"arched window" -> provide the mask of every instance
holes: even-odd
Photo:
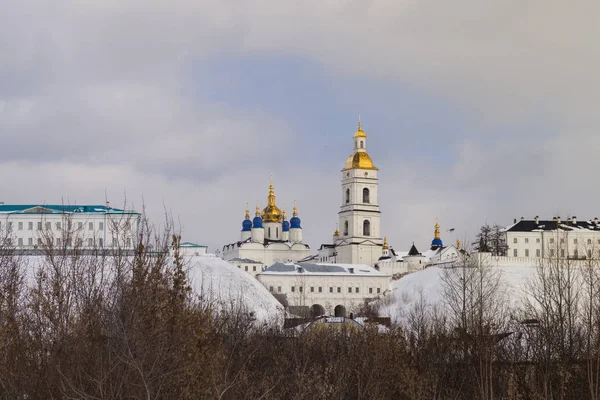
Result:
[[[276,226],[276,238],[280,237],[279,236],[278,226],[277,228]]]
[[[347,236],[348,236],[348,232],[349,226],[348,221],[345,221],[344,224],[344,235]]]
[[[362,141],[360,141],[360,148],[363,149],[364,147],[364,142]]]
[[[363,223],[363,235],[366,236],[370,236],[370,221],[366,220]]]
[[[349,204],[350,200],[350,189],[346,189],[346,201],[345,199],[346,204]]]
[[[268,231],[268,236],[270,239],[271,235],[271,229],[269,226]]]
[[[370,203],[370,192],[368,188],[364,188],[363,191],[363,203]]]

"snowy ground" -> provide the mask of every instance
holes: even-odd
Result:
[[[283,307],[271,294],[267,289],[248,273],[213,255],[194,256],[189,259],[189,277],[194,293],[215,304],[223,310],[241,305],[254,314],[259,323],[275,323],[282,326],[284,313]]]
[[[442,310],[446,306],[443,299],[444,289],[443,276],[445,269],[437,267],[431,267],[409,274],[398,280],[392,282],[390,293],[381,300],[379,309],[382,316],[390,316],[395,324],[404,322],[407,314],[421,299],[431,307],[435,306]],[[506,301],[508,301],[510,306],[519,306],[528,294],[527,286],[535,274],[536,266],[514,266],[512,267],[493,267],[494,273],[499,273]]]

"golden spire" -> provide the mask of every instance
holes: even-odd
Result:
[[[336,229],[333,236],[335,237],[339,237],[340,235],[338,224],[337,222],[336,224]]]
[[[282,217],[280,209],[276,205],[276,198],[274,192],[274,186],[271,179],[269,187],[268,202],[267,206],[263,210],[262,217],[264,222],[282,222]]]
[[[434,237],[436,239],[440,239],[440,231],[439,220],[437,216],[436,218],[435,230]]]
[[[246,202],[245,218],[245,220],[249,220],[250,218],[249,213],[248,202]]]
[[[285,206],[282,212],[282,217],[284,222],[287,218],[286,215],[286,213]]]
[[[456,248],[459,249],[461,248],[461,243],[460,239],[457,239],[456,244]]]
[[[366,138],[367,136],[365,132],[363,131],[361,123],[359,118],[357,131],[355,132],[354,137],[355,138],[359,137]]]
[[[383,250],[388,250],[389,248],[389,246],[387,242],[387,237],[384,237]]]
[[[255,216],[258,217],[262,216],[261,215],[260,210],[260,208],[257,202],[256,208],[256,212]]]
[[[296,200],[294,200],[293,215],[293,217],[298,217],[298,214],[296,204]]]

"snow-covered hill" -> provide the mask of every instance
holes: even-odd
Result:
[[[271,294],[267,289],[248,273],[213,255],[194,256],[189,259],[189,280],[195,294],[223,309],[241,306],[245,307],[248,312],[253,312],[259,323],[274,323],[281,325],[283,321],[283,307]]]
[[[447,269],[436,267],[430,267],[407,275],[392,283],[391,292],[380,303],[380,315],[385,316],[390,316],[395,323],[401,323],[405,320],[407,313],[421,301],[430,306],[436,306],[442,310],[446,306],[444,302],[444,274]],[[493,272],[499,274],[505,299],[513,306],[518,306],[527,295],[527,286],[535,274],[536,266],[514,266],[512,267],[493,267]]]

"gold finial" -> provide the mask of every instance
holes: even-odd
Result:
[[[440,231],[439,220],[437,216],[436,218],[435,230],[434,237],[436,239],[440,239]]]
[[[389,248],[389,246],[387,242],[387,237],[384,237],[383,250],[388,250]]]
[[[461,243],[460,239],[457,239],[456,244],[456,248],[459,249],[461,248]]]
[[[362,125],[360,120],[360,116],[359,114],[358,126],[357,130],[355,133],[354,138],[360,137],[362,138],[366,138],[366,135],[362,128]]]
[[[283,221],[285,221],[287,217],[286,216],[286,211],[284,207],[282,214]]]
[[[261,215],[260,208],[258,204],[258,201],[256,207],[256,212],[255,216],[258,217],[262,216]]]
[[[249,213],[248,202],[246,202],[245,218],[247,220],[251,219],[250,218]]]
[[[298,214],[296,204],[296,200],[294,200],[293,215],[293,217],[298,217]]]
[[[334,237],[339,237],[340,235],[338,224],[337,222],[336,224],[336,229],[334,233]]]

